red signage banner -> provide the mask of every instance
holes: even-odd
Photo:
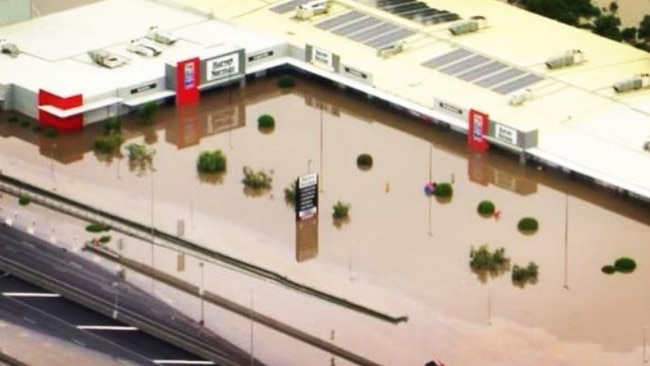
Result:
[[[472,109],[469,110],[468,132],[468,145],[473,149],[482,152],[487,151],[489,144],[485,137],[488,132],[489,115]]]
[[[199,100],[199,64],[200,66],[199,58],[193,58],[187,60],[181,61],[177,63],[176,72],[176,104],[180,106],[195,103]]]

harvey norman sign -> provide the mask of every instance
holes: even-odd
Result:
[[[315,62],[319,64],[321,64],[329,68],[334,68],[334,58],[332,53],[328,51],[315,47],[313,47],[313,51],[312,58],[313,62]]]
[[[229,77],[235,75],[239,73],[239,53],[234,53],[224,56],[218,57],[214,59],[206,61],[206,80],[209,81],[217,80]]]

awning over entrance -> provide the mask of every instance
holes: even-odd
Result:
[[[104,99],[84,104],[81,106],[68,109],[61,109],[57,107],[50,105],[44,105],[37,107],[41,110],[60,118],[66,118],[101,108],[117,104],[123,100],[122,98],[114,97]]]
[[[132,107],[138,106],[146,103],[155,101],[176,95],[175,91],[168,90],[160,91],[133,98],[129,98],[128,100],[125,100],[121,103],[127,106]]]

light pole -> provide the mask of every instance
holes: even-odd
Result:
[[[119,289],[119,282],[115,281],[117,282],[113,282],[112,285],[114,289],[114,302],[113,319],[117,319],[118,315],[118,309]]]
[[[201,284],[199,292],[200,298],[200,325],[204,325],[204,291],[205,293],[204,286],[204,274],[203,270],[204,266],[204,262],[201,261],[199,264],[200,268],[200,278]]]
[[[432,229],[432,198],[433,192],[430,193],[432,194],[428,194],[429,205],[428,206],[428,214],[429,218],[428,227],[428,234],[429,236],[433,236]],[[432,156],[433,144],[430,143],[429,156],[429,178],[427,184],[431,184],[432,180]]]
[[[55,179],[54,172],[54,163],[55,153],[57,146],[57,144],[53,142],[52,147],[50,154],[50,170],[52,183],[54,184]]]
[[[645,326],[643,329],[643,362],[646,363],[648,362],[647,355],[647,349],[646,345],[647,337],[647,332]]]
[[[151,246],[151,267],[155,269],[154,258],[155,233],[154,230],[154,173],[155,171],[153,166],[150,171],[150,224]]]
[[[255,365],[254,364],[254,323],[253,316],[254,318],[253,307],[253,291],[251,288],[249,293],[250,297],[250,305],[249,303],[250,317],[250,362],[251,366]]]
[[[323,167],[323,103],[319,101],[320,115],[320,131],[319,135],[320,143],[320,175],[319,180],[320,192],[324,192],[323,186],[324,188]]]
[[[566,193],[565,200],[565,218],[564,253],[564,283],[563,288],[569,291],[568,280],[568,216],[569,210],[568,212],[569,197]]]

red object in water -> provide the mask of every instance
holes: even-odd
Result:
[[[499,210],[498,210],[493,213],[493,217],[498,221],[499,220],[501,215],[501,211]]]

